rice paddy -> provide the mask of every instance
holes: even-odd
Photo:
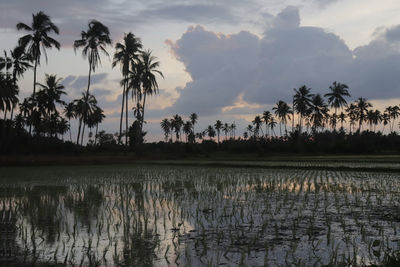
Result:
[[[0,183],[0,263],[5,262],[16,266],[37,264],[91,266],[271,266],[349,265],[357,266],[379,265],[397,259],[400,248],[400,177],[399,173],[381,172],[341,171],[317,169],[280,169],[164,166],[125,166],[112,165],[106,166],[4,168],[0,169],[1,176]]]

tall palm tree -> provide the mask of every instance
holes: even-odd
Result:
[[[385,111],[382,115],[382,120],[383,126],[382,133],[384,133],[385,127],[386,125],[390,123],[390,116],[387,112],[386,109]]]
[[[186,139],[186,143],[188,143],[189,139],[188,138],[189,136],[192,132],[192,126],[191,121],[186,121],[183,125],[183,131],[185,134]]]
[[[359,124],[358,131],[361,131],[362,123],[365,121],[367,112],[369,107],[373,107],[371,106],[373,105],[364,98],[361,97],[355,102],[356,106],[356,111],[357,117]]]
[[[216,133],[214,127],[211,125],[209,125],[206,130],[207,133],[209,137],[210,142],[212,138],[214,138]]]
[[[69,126],[71,123],[71,119],[76,118],[76,116],[75,107],[73,102],[71,102],[66,105],[65,104],[64,113],[65,117],[69,120],[68,121]],[[72,141],[72,135],[71,128],[69,128],[70,138],[71,143]]]
[[[236,137],[236,125],[234,121],[230,126],[233,137],[234,140]]]
[[[396,119],[399,117],[400,113],[400,108],[397,106],[390,106],[385,109],[385,112],[387,112],[389,116],[391,121],[389,127],[390,125],[390,131],[393,132],[394,124]]]
[[[164,78],[162,72],[158,69],[160,64],[156,57],[153,56],[151,50],[147,50],[142,52],[141,52],[140,56],[142,65],[142,73],[141,80],[143,88],[143,100],[141,118],[141,130],[142,130],[144,119],[144,115],[146,100],[146,96],[148,95],[150,96],[159,92],[159,87],[157,82],[156,75],[157,74]]]
[[[270,120],[272,116],[271,112],[269,111],[264,111],[262,115],[262,120],[264,121],[266,128],[266,133],[265,131],[266,137],[268,137],[269,133],[269,129],[268,125]]]
[[[215,129],[217,133],[217,139],[218,143],[220,143],[220,139],[219,138],[220,136],[220,132],[223,126],[223,123],[219,120],[218,119],[214,125]]]
[[[350,97],[350,95],[348,91],[348,86],[345,84],[337,83],[335,80],[332,85],[329,88],[330,92],[324,95],[324,97],[328,97],[328,101],[329,105],[335,109],[335,118],[337,114],[337,109],[347,105],[347,103],[344,97],[346,97],[344,96]],[[336,123],[334,126],[334,131],[336,128]]]
[[[176,141],[179,141],[180,139],[180,135],[181,129],[184,123],[182,117],[177,114],[175,115],[174,115],[171,121],[171,124],[175,132],[176,136]]]
[[[169,120],[166,118],[162,120],[160,124],[163,131],[164,132],[165,142],[169,141],[168,140],[169,135],[171,131],[171,125],[170,120]]]
[[[258,115],[257,115],[252,122],[254,126],[254,131],[255,137],[258,137],[260,129],[262,131],[262,135],[264,135],[261,125],[262,125],[262,120],[260,116]]]
[[[98,126],[104,119],[106,117],[104,113],[103,109],[102,109],[96,105],[93,107],[93,111],[88,118],[88,119],[87,123],[89,128],[91,128],[96,127],[95,134],[95,140],[94,145],[98,144],[97,143],[98,130]]]
[[[303,85],[298,89],[294,89],[295,93],[294,98],[294,110],[300,115],[299,120],[299,130],[301,134],[302,126],[302,121],[305,116],[308,116],[310,107],[311,105],[311,99],[313,95],[310,91],[311,91],[311,88],[306,87],[308,86]]]
[[[90,96],[89,92],[91,79],[91,73],[95,71],[98,65],[101,61],[100,52],[101,52],[107,56],[110,56],[106,50],[106,45],[111,45],[112,41],[111,41],[109,29],[104,25],[100,22],[96,20],[91,20],[88,24],[88,31],[81,31],[81,39],[74,41],[74,50],[76,51],[77,49],[82,47],[82,55],[84,58],[88,58],[89,64],[89,72],[88,77],[87,88],[85,96],[88,97]],[[87,111],[84,110],[83,127],[87,119]],[[84,101],[88,104],[88,98]],[[84,105],[84,107],[88,107],[88,105]],[[80,128],[78,131],[80,132]]]
[[[192,125],[193,129],[192,127],[192,132],[195,133],[194,125],[197,123],[198,119],[198,115],[196,113],[192,113],[191,115],[190,113],[189,120],[191,121]]]
[[[343,129],[343,125],[346,121],[347,115],[343,112],[341,112],[338,117],[341,124],[341,129]]]
[[[276,122],[274,117],[271,117],[270,121],[269,122],[269,126],[274,135],[275,137],[276,135],[274,129],[276,126],[277,122]]]
[[[227,134],[229,133],[230,129],[230,125],[228,123],[224,123],[224,125],[222,127],[222,131],[224,132],[225,136],[225,140],[227,140]]]
[[[19,45],[23,47],[26,51],[29,56],[34,62],[34,71],[33,90],[33,94],[32,96],[35,100],[36,86],[36,77],[37,67],[40,63],[41,54],[44,53],[47,63],[47,56],[46,49],[54,47],[59,50],[60,48],[60,43],[48,35],[52,33],[59,34],[59,29],[44,12],[41,11],[36,14],[32,14],[32,22],[30,26],[24,23],[20,22],[16,25],[17,30],[23,30],[31,33],[24,36],[19,39]]]
[[[122,123],[123,119],[124,107],[125,105],[126,111],[126,128],[128,124],[128,105],[124,104],[129,101],[127,101],[127,82],[128,82],[127,78],[129,74],[129,70],[132,69],[132,66],[137,63],[139,55],[138,54],[142,47],[141,40],[132,33],[130,32],[124,36],[123,43],[117,43],[115,47],[116,52],[115,52],[113,60],[112,67],[114,67],[118,64],[120,65],[123,78],[123,82],[122,83],[123,87],[122,98],[119,136],[122,137]],[[127,143],[127,136],[125,141]]]
[[[285,102],[281,100],[278,102],[277,102],[275,107],[273,107],[273,110],[275,110],[275,115],[280,119],[279,126],[280,130],[280,134],[282,137],[281,124],[283,123],[285,127],[285,135],[287,135],[287,128],[286,123],[287,125],[287,120],[290,120],[290,115],[292,112],[292,111],[289,105]]]
[[[83,141],[84,131],[84,127],[82,127],[82,124],[85,124],[88,116],[92,113],[94,109],[97,104],[97,102],[96,98],[92,95],[85,92],[82,92],[82,97],[73,101],[76,114],[77,118],[79,118],[79,122],[77,139],[77,143],[78,145],[80,140],[82,145]],[[82,130],[82,136],[81,133],[81,128]]]
[[[313,129],[312,129],[314,132],[318,132],[318,128],[323,126],[323,121],[326,116],[328,113],[328,109],[327,105],[324,101],[320,94],[317,94],[313,96],[311,106],[311,116],[310,121],[311,119]]]

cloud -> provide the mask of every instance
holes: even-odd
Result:
[[[81,89],[86,87],[88,82],[88,75],[78,76],[71,76],[73,75],[66,77],[63,81],[65,82],[64,86],[68,86],[74,89]],[[108,75],[107,73],[98,73],[100,74],[95,74],[91,75],[91,85],[99,84],[100,83],[105,81]],[[68,83],[68,84],[65,83],[69,82]]]
[[[210,115],[221,114],[224,107],[233,105],[240,94],[246,102],[267,106],[281,99],[290,102],[294,89],[304,84],[312,87],[314,93],[326,93],[333,81],[349,84],[351,94],[355,97],[362,96],[371,99],[386,99],[397,97],[400,89],[400,26],[382,30],[368,45],[351,50],[340,37],[321,28],[300,26],[299,10],[295,7],[287,7],[274,18],[262,37],[246,31],[233,34],[214,33],[200,26],[192,26],[176,41],[167,41],[174,56],[183,63],[192,80],[185,87],[178,91],[180,95],[172,107],[167,110],[171,113],[187,114],[195,111],[201,115]]]

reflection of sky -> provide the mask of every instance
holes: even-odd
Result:
[[[83,76],[87,75],[87,61],[82,60],[79,50],[75,55],[71,45],[90,18],[97,18],[110,27],[114,43],[120,40],[123,32],[132,31],[141,38],[145,47],[152,49],[161,62],[161,69],[167,79],[159,81],[162,94],[149,100],[149,107],[146,128],[149,132],[148,139],[162,138],[159,122],[163,117],[171,117],[174,112],[187,113],[196,112],[200,114],[199,128],[203,129],[218,118],[228,122],[235,122],[239,125],[238,130],[240,135],[253,116],[277,101],[280,91],[291,91],[291,85],[266,93],[259,111],[256,107],[261,103],[255,103],[257,98],[249,98],[247,102],[240,101],[238,93],[226,83],[221,83],[212,76],[209,81],[200,79],[193,90],[208,92],[204,101],[211,102],[215,99],[222,103],[217,110],[204,116],[206,110],[190,110],[190,99],[196,99],[195,94],[182,97],[179,103],[182,109],[174,109],[175,103],[182,92],[177,88],[184,88],[194,74],[185,71],[188,61],[176,58],[166,40],[174,42],[180,39],[190,25],[202,25],[206,30],[214,33],[231,34],[246,30],[260,37],[274,22],[274,17],[288,5],[299,7],[302,26],[320,27],[339,36],[351,50],[364,45],[377,38],[384,28],[399,24],[398,12],[400,7],[399,1],[390,0],[380,1],[368,0],[361,3],[356,0],[342,1],[338,0],[312,1],[296,0],[280,1],[276,0],[262,1],[258,0],[242,1],[231,0],[218,3],[211,1],[169,1],[167,5],[161,1],[137,1],[133,4],[128,1],[116,1],[102,0],[93,5],[91,1],[71,1],[67,2],[39,1],[11,1],[1,0],[0,5],[0,50],[12,48],[22,33],[15,33],[14,25],[19,21],[29,22],[31,13],[41,9],[48,13],[61,28],[61,36],[57,37],[64,43],[61,52],[50,51],[48,66],[42,59],[42,65],[38,70],[39,81],[44,73],[57,73],[59,77],[66,77],[70,75]],[[110,132],[115,132],[118,128],[118,119],[111,114],[117,114],[120,109],[119,95],[121,90],[117,81],[120,77],[119,68],[112,69],[109,59],[103,57],[103,63],[95,73],[108,73],[106,81],[93,85],[94,93],[109,116],[101,127]],[[31,92],[32,72],[28,71],[20,85],[22,98]],[[331,84],[323,80],[319,81],[319,77],[310,76],[304,82],[311,85],[315,90],[321,90]],[[392,77],[374,76],[377,71],[373,69],[364,76],[355,76],[358,81],[372,76],[380,84],[393,78],[395,85],[397,80]],[[375,104],[379,108],[398,101],[388,101],[395,96],[391,93]],[[67,88],[71,98],[77,97],[84,87],[79,89]],[[240,114],[219,110],[227,107],[237,107]],[[352,87],[364,87],[351,79],[344,79]],[[329,71],[329,80],[340,79],[341,76]],[[265,87],[271,86],[267,81],[260,79],[259,83]],[[379,69],[386,66],[380,62],[372,62]],[[371,94],[370,99],[383,97],[382,94]],[[198,56],[206,58],[211,48]],[[211,92],[223,90],[222,97]],[[376,90],[376,88],[363,88],[368,96],[368,90]],[[192,59],[191,64],[199,65],[198,60]],[[188,44],[187,49],[195,48],[195,44]],[[103,90],[110,91],[106,95]],[[113,49],[109,51],[112,56]],[[358,92],[354,97],[359,97]],[[286,73],[280,72],[282,76]],[[239,88],[245,90],[249,88]]]

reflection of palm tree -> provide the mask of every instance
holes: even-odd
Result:
[[[89,70],[87,88],[85,96],[89,97],[89,93],[91,78],[91,71],[95,72],[96,68],[101,61],[100,55],[100,51],[104,53],[107,57],[109,55],[105,48],[106,46],[111,44],[110,33],[108,28],[100,22],[95,20],[89,22],[87,31],[81,31],[81,39],[74,41],[74,47],[75,51],[78,48],[83,47],[82,54],[83,56],[88,58],[89,64]],[[82,133],[82,139],[83,141],[83,136],[85,124],[88,115],[86,110],[83,110],[84,121]],[[79,134],[81,129],[79,127],[78,134],[77,144],[79,144]]]
[[[128,108],[127,101],[128,103],[127,92],[127,84],[128,80],[127,79],[129,71],[138,59],[138,53],[142,47],[140,39],[134,36],[131,32],[125,35],[123,43],[117,43],[115,47],[116,51],[114,55],[112,66],[114,67],[118,64],[120,64],[123,77],[123,88],[121,109],[120,124],[120,130],[119,135],[121,139],[122,133],[122,122],[123,120],[124,104],[126,109],[126,125],[128,125],[128,118],[127,116],[128,112]],[[127,143],[127,136],[125,141]]]

